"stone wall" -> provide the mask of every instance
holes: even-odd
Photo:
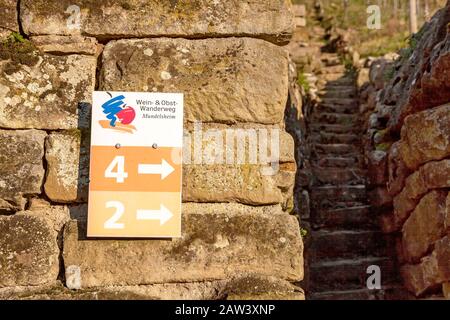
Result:
[[[448,295],[448,284],[450,280],[450,196],[449,192],[450,184],[450,73],[450,2],[443,8],[416,34],[411,42],[411,47],[402,51],[396,60],[383,59],[373,62],[370,71],[371,84],[363,87],[363,95],[366,99],[364,107],[374,112],[368,117],[367,151],[372,204],[378,208],[381,224],[385,232],[397,235],[397,257],[402,266],[401,271],[406,288],[417,297],[424,297]]]
[[[15,299],[100,299],[129,298],[140,299],[303,298],[303,291],[292,284],[303,279],[303,245],[297,218],[291,215],[296,168],[293,139],[285,130],[284,116],[290,84],[288,53],[280,45],[288,43],[293,27],[293,12],[289,1],[261,0],[252,2],[199,0],[152,1],[32,0],[0,0],[0,36],[2,40],[0,58],[0,297]],[[154,240],[97,240],[84,238],[89,178],[90,95],[95,90],[183,92],[185,96],[185,130],[190,133],[199,120],[205,128],[219,132],[231,129],[275,129],[279,131],[280,159],[279,170],[273,175],[265,175],[262,170],[271,162],[252,164],[185,164],[183,178],[183,237],[172,241]],[[204,141],[202,153],[214,142]]]

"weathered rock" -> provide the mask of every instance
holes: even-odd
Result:
[[[435,243],[435,250],[437,258],[438,264],[439,274],[441,278],[445,281],[449,281],[450,279],[450,236],[446,236],[440,240]]]
[[[62,231],[65,224],[66,223],[71,220],[70,212],[68,207],[64,206],[55,206],[48,203],[46,204],[36,200],[32,201],[28,211],[23,212],[26,213],[31,214],[38,217],[46,220],[50,227],[54,230],[56,235]]]
[[[31,42],[39,49],[44,52],[55,54],[77,54],[96,55],[100,47],[97,42],[95,38],[85,37],[73,35],[71,36],[46,35],[44,36],[35,36],[31,37]]]
[[[370,184],[374,186],[379,185],[385,185],[387,178],[386,172],[387,174],[387,163],[388,157],[386,151],[376,150],[369,153],[368,158],[368,180]]]
[[[49,283],[55,281],[57,277],[59,268],[59,252],[55,235],[50,225],[43,219],[31,214],[18,214],[11,216],[0,216],[0,287],[21,286],[31,286]]]
[[[361,68],[358,72],[357,78],[357,82],[356,83],[358,88],[361,89],[365,84],[369,82],[369,68]]]
[[[447,282],[450,278],[450,238],[446,237],[436,242],[435,249],[432,254],[423,258],[419,264],[415,265],[406,265],[401,268],[401,273],[406,287],[417,296],[424,294],[427,291],[440,286],[443,282]]]
[[[240,277],[232,280],[227,283],[219,296],[224,296],[228,300],[305,300],[305,296],[302,289],[293,285],[287,281],[279,279],[275,277],[271,277],[255,275],[247,275],[249,276]]]
[[[295,149],[293,137],[282,128],[278,126],[267,126],[250,123],[248,124],[230,125],[215,124],[188,123],[184,125],[183,164],[203,163],[206,164],[222,164],[227,163],[231,164],[235,163],[242,164],[246,163],[251,164],[269,164],[273,162],[288,163],[295,163]]]
[[[433,161],[426,164],[407,178],[405,182],[405,187],[401,193],[394,198],[394,213],[398,222],[399,226],[408,218],[410,213],[416,206],[422,196],[432,189],[447,188],[450,186],[450,179],[447,178],[450,176],[450,159],[447,159],[439,161]]]
[[[100,90],[185,92],[185,121],[190,122],[198,121],[226,123],[249,122],[267,124],[278,124],[282,122],[287,99],[288,83],[288,56],[285,50],[261,40],[246,38],[192,40],[160,38],[158,39],[112,41],[106,45],[103,55],[103,64],[100,82]]]
[[[68,289],[60,283],[50,285],[30,287],[17,287],[0,289],[0,298],[8,300],[214,300],[222,298],[218,296],[218,292],[224,287],[227,281],[222,280],[218,281],[208,281],[189,283],[176,283],[158,284],[142,286],[106,286],[99,288],[90,288],[76,291]]]
[[[392,62],[387,60],[383,58],[382,58],[375,61],[371,64],[369,74],[369,78],[371,82],[375,87],[378,90],[383,89],[384,86],[386,81],[386,74],[393,71],[389,71],[392,67]]]
[[[24,29],[27,34],[55,34],[59,35],[76,34],[85,34],[104,39],[119,38],[166,36],[187,38],[210,37],[221,37],[233,35],[257,37],[280,44],[284,44],[288,42],[294,27],[292,9],[289,1],[274,1],[268,0],[248,3],[237,0],[226,1],[200,0],[178,1],[140,0],[122,3],[114,1],[106,1],[100,2],[92,0],[53,0],[49,1],[37,0],[26,0],[21,2],[21,14]]]
[[[183,167],[183,201],[188,202],[238,202],[253,205],[262,205],[282,203],[283,199],[282,190],[279,189],[276,177],[284,172],[280,170],[275,176],[265,175],[261,172],[264,167],[257,165],[251,165],[245,164],[243,165],[187,165]],[[295,170],[294,173],[287,182],[293,187],[295,180]]]
[[[30,287],[20,287],[0,288],[0,298],[8,300],[219,300],[240,300],[244,299],[259,300],[304,300],[304,291],[286,281],[273,277],[260,276],[251,274],[226,280],[207,281],[184,283],[170,283],[134,286],[104,286],[100,288],[90,288],[79,290],[69,290],[60,283]]]
[[[85,227],[73,220],[66,225],[64,240],[64,259],[67,283],[72,288],[84,288],[109,285],[130,285],[172,282],[185,282],[223,279],[249,272],[268,276],[273,275],[289,281],[299,281],[303,276],[302,243],[297,220],[294,216],[283,214],[273,216],[248,214],[243,215],[230,213],[226,215],[204,214],[190,214],[183,217],[184,232],[182,238],[171,241],[160,240],[120,241],[111,240],[101,241],[84,239]]]
[[[445,220],[444,222],[446,230],[447,230],[447,235],[450,235],[450,193],[447,197],[446,203],[446,207]]]
[[[450,85],[448,81],[448,73],[445,71],[450,69],[450,33],[448,33],[448,23],[450,16],[450,7],[448,4],[437,13],[420,31],[415,38],[417,42],[414,51],[408,60],[404,62],[397,74],[392,81],[393,89],[387,92],[385,100],[389,100],[396,104],[388,124],[389,127],[392,132],[399,132],[403,124],[404,119],[411,114],[447,103],[450,99]]]
[[[403,160],[408,167],[413,170],[426,162],[434,160],[440,160],[450,155],[450,103],[433,109],[424,111],[407,117],[402,128],[402,139],[400,145],[400,152]]]
[[[448,282],[443,284],[443,289],[444,297],[448,300],[450,300],[450,282]]]
[[[41,189],[45,172],[43,167],[44,143],[46,133],[42,131],[32,130],[15,131],[7,130],[0,130],[0,210],[20,210],[24,208],[25,202],[23,196],[41,193]]]
[[[48,165],[48,172],[44,186],[46,195],[53,201],[65,203],[74,202],[82,202],[87,201],[89,167],[88,146],[81,144],[81,133],[78,129],[67,132],[50,133],[46,142],[46,153],[45,157]]]
[[[434,288],[438,286],[440,281],[437,277],[437,262],[434,256],[430,255],[422,259],[421,263],[416,265],[406,265],[401,268],[401,274],[403,278],[405,287],[411,292],[418,296],[424,293],[427,289]]]
[[[218,215],[222,214],[226,215],[230,212],[237,214],[244,215],[248,214],[249,215],[271,215],[284,214],[282,209],[280,205],[258,206],[250,206],[237,203],[197,203],[189,202],[182,204],[182,211],[183,215],[198,214],[213,214]]]
[[[386,188],[384,187],[377,187],[369,192],[369,194],[370,204],[375,207],[389,207],[392,203],[392,196],[390,196]]]
[[[11,32],[18,32],[19,30],[18,20],[17,5],[17,0],[0,0],[0,6],[1,10],[0,15],[0,40],[7,37]]]
[[[387,234],[392,233],[398,230],[398,227],[395,221],[395,217],[392,212],[387,213],[381,214],[379,219],[380,223],[379,224],[381,228],[382,232]]]
[[[400,155],[399,148],[399,142],[395,142],[391,147],[389,151],[388,164],[388,177],[387,188],[389,193],[394,196],[400,193],[404,186],[406,178],[410,175],[410,171],[402,160]]]
[[[433,243],[441,238],[445,235],[444,221],[446,212],[446,198],[448,192],[434,190],[423,197],[406,222],[403,227],[402,233],[403,239],[403,246],[405,257],[408,262],[413,263],[417,261],[428,252]]]
[[[23,44],[9,45],[4,44],[0,54],[0,102],[0,126],[5,128],[70,129],[77,128],[77,107],[80,102],[90,102],[95,83],[96,57],[80,55],[56,56],[37,53],[28,42]]]

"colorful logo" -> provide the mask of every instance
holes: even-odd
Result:
[[[133,133],[136,129],[131,123],[133,122],[136,116],[135,110],[130,106],[126,106],[125,101],[124,103],[125,96],[121,95],[113,97],[108,93],[112,98],[106,102],[102,106],[103,112],[108,120],[103,120],[99,121],[101,126],[106,129],[112,129],[118,131],[129,133]]]

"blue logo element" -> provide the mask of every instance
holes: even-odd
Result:
[[[111,99],[102,105],[103,111],[103,113],[107,115],[106,117],[110,120],[110,123],[111,127],[115,127],[116,125],[117,118],[117,114],[123,110],[122,107],[125,103],[124,102],[125,96],[121,95]]]

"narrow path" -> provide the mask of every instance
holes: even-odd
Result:
[[[366,172],[362,147],[363,127],[360,122],[355,74],[347,71],[336,53],[321,53],[321,59],[324,66],[318,78],[319,98],[309,120],[309,137],[313,152],[311,160],[315,183],[311,189],[311,223],[312,231],[311,246],[309,250],[309,299],[388,299],[387,295],[396,287],[395,262],[388,255],[388,248],[393,246],[379,230],[377,217],[371,212],[366,191]],[[382,272],[382,290],[368,290],[366,282],[368,277],[367,268],[371,265],[379,266]]]

